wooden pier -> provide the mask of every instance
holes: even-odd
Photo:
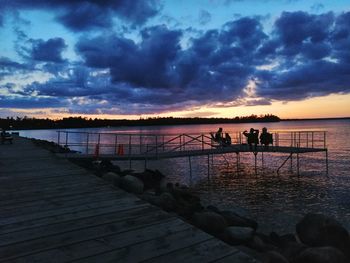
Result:
[[[261,145],[253,146],[247,145],[245,138],[241,132],[231,133],[232,144],[223,146],[214,141],[212,135],[203,133],[193,134],[136,134],[114,133],[101,133],[58,131],[57,144],[75,151],[62,154],[66,158],[82,159],[99,159],[129,161],[131,166],[132,160],[144,160],[147,168],[147,161],[174,158],[188,157],[190,163],[193,156],[207,156],[220,155],[232,153],[236,154],[237,171],[239,170],[241,153],[250,153],[254,154],[255,160],[255,171],[257,171],[257,157],[259,153],[263,161],[263,153],[279,153],[289,155],[284,159],[276,170],[277,174],[289,159],[293,163],[293,156],[296,156],[297,170],[297,174],[300,175],[300,167],[299,162],[300,154],[321,152],[325,153],[325,161],[326,173],[328,176],[328,151],[326,143],[326,131],[297,131],[287,132],[285,131],[273,132],[273,144],[266,147]],[[208,160],[208,172],[210,164]]]
[[[13,145],[4,144],[0,146],[0,262],[69,262],[73,261],[88,262],[257,262],[244,253],[183,221],[173,214],[167,213],[122,190],[111,186],[87,171],[35,145],[28,139],[15,137]]]

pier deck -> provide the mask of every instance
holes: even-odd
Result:
[[[91,262],[193,262],[255,262],[251,257],[179,219],[176,215],[167,213],[118,188],[112,187],[96,176],[64,159],[59,158],[53,154],[35,145],[29,140],[15,136],[13,145],[0,145],[0,261],[17,262],[66,262],[70,261]]]

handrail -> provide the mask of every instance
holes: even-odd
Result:
[[[99,151],[109,152],[114,149],[113,154],[118,154],[117,148],[121,146],[125,148],[125,155],[136,154],[144,154],[164,152],[182,151],[186,149],[186,146],[191,146],[191,150],[203,150],[213,146],[212,139],[209,135],[211,133],[191,133],[187,134],[183,133],[174,135],[170,134],[155,134],[133,133],[107,133],[72,131],[66,131],[58,130],[58,145],[76,147],[75,149],[87,154],[92,153],[97,146]],[[287,131],[283,132],[272,132],[275,146],[283,146],[299,148],[321,148],[326,149],[326,131]],[[233,145],[246,144],[242,132],[230,132]],[[84,136],[77,136],[77,134],[84,134]]]

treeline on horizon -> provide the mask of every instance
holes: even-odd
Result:
[[[4,129],[20,130],[27,129],[50,129],[73,128],[107,127],[106,126],[112,127],[123,126],[141,126],[164,125],[175,125],[198,124],[214,124],[237,123],[271,122],[276,122],[280,121],[280,117],[270,114],[264,115],[253,115],[241,117],[229,118],[208,118],[194,117],[190,118],[174,117],[161,117],[141,118],[136,120],[118,119],[104,119],[80,117],[71,117],[55,120],[47,118],[43,119],[38,118],[20,117],[12,118],[14,117],[0,118],[0,127]]]

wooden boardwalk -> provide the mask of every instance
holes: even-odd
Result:
[[[257,262],[249,256],[179,219],[176,215],[167,213],[120,189],[111,186],[87,171],[36,146],[29,140],[16,137],[13,145],[0,145],[0,262],[70,262],[74,261],[87,262],[231,262]]]

